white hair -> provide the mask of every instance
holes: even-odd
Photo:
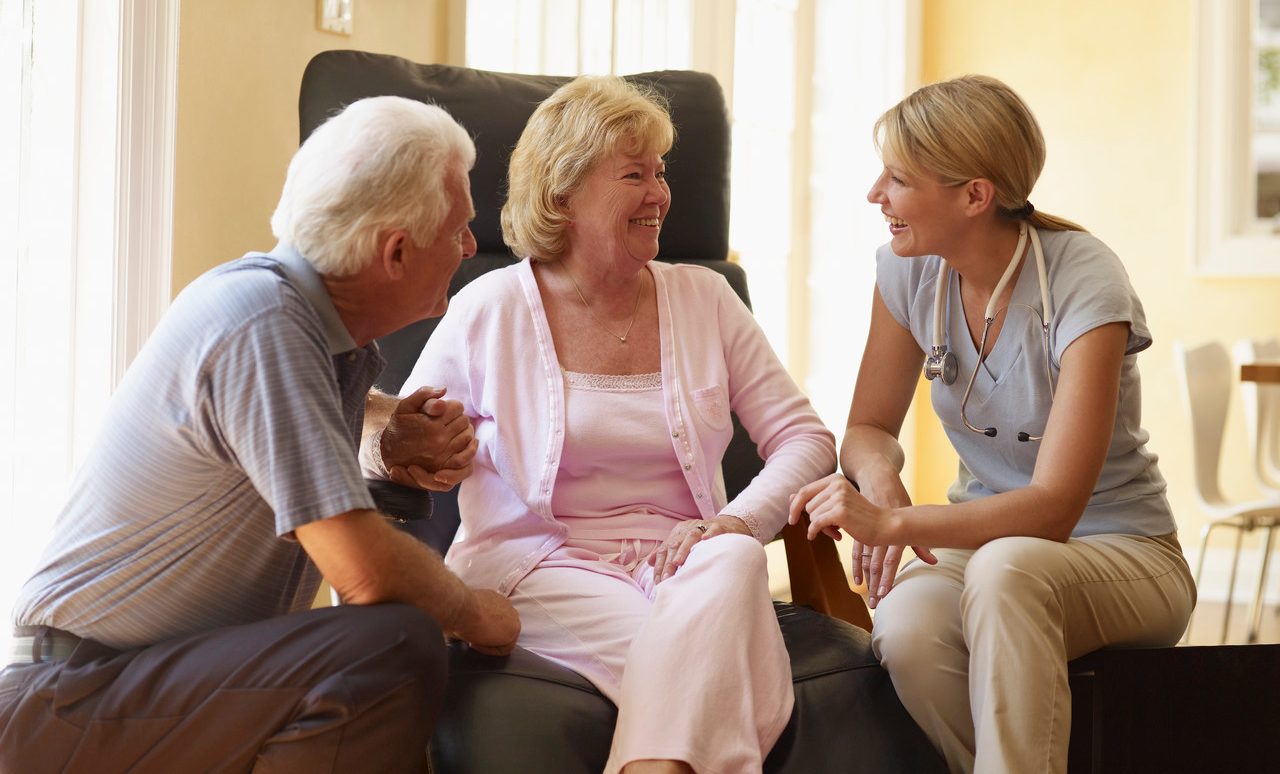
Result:
[[[271,220],[272,233],[307,258],[320,274],[338,277],[359,271],[376,257],[381,237],[389,230],[404,229],[419,247],[433,243],[451,205],[445,178],[457,164],[463,174],[475,163],[474,143],[463,128],[441,108],[401,97],[381,96],[356,101],[318,127],[296,152],[289,166],[281,197]]]

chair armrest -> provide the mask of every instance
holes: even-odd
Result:
[[[813,542],[807,539],[808,518],[806,514],[798,525],[786,525],[782,532],[790,579],[793,603],[845,621],[868,631],[872,629],[872,621],[864,599],[850,587],[845,570],[836,549],[834,541],[826,535],[819,535]]]
[[[375,479],[366,479],[367,486],[379,512],[401,521],[409,521],[426,520],[431,518],[433,507],[430,492],[402,485],[392,481]]]

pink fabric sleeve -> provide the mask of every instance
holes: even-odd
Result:
[[[745,427],[765,462],[763,470],[721,513],[742,518],[761,542],[772,540],[785,524],[791,495],[801,487],[834,471],[836,464],[835,436],[825,427],[808,400],[783,367],[751,313],[725,282],[720,282],[719,312],[724,351],[729,374],[730,407]]]

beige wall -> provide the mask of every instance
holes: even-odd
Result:
[[[445,0],[356,0],[352,36],[340,36],[316,30],[316,0],[185,0],[181,3],[175,181],[173,288],[175,293],[206,269],[255,249],[269,249],[274,243],[268,227],[289,160],[298,142],[297,98],[303,67],[315,53],[329,49],[348,48],[395,54],[420,62],[440,61],[445,52]]]
[[[1047,165],[1033,198],[1036,207],[1077,220],[1113,247],[1121,257],[1144,304],[1156,344],[1139,358],[1143,375],[1144,419],[1165,475],[1184,545],[1195,545],[1206,518],[1194,499],[1189,423],[1184,416],[1170,349],[1172,342],[1280,334],[1280,279],[1212,280],[1195,278],[1190,271],[1193,179],[1194,53],[1193,0],[1022,2],[1018,0],[924,0],[923,77],[926,82],[977,71],[1002,78],[1022,94],[1040,119],[1049,150]],[[1255,497],[1249,472],[1242,415],[1238,403],[1233,404],[1223,477],[1228,493]],[[936,437],[928,436],[922,487],[933,497],[954,471],[954,459]]]

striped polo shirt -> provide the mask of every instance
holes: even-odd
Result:
[[[319,275],[304,258],[283,243],[267,254],[253,253],[207,272],[178,296],[113,395],[100,434],[80,470],[35,574],[25,583],[13,612],[16,624],[53,626],[122,649],[155,643],[176,636],[259,620],[307,608],[318,589],[319,573],[291,534],[296,527],[353,510],[375,508],[356,460],[366,394],[385,363],[374,343],[358,348],[341,320]]]

